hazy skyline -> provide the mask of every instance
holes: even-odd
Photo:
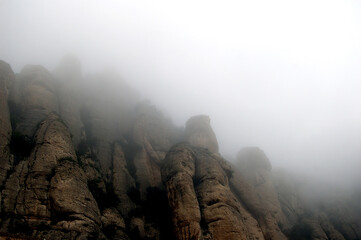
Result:
[[[25,64],[40,64],[52,71],[64,54],[73,53],[81,60],[84,74],[99,72],[108,67],[116,69],[126,82],[135,88],[174,121],[175,125],[183,125],[191,115],[203,114],[209,115],[223,155],[234,156],[241,147],[257,146],[263,149],[275,167],[284,167],[333,180],[360,181],[361,153],[361,3],[357,1],[142,1],[34,1],[0,0],[0,58],[10,64],[15,72],[19,72]]]

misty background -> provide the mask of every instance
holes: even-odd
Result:
[[[143,98],[148,99],[173,120],[174,124],[182,127],[190,116],[201,114],[209,115],[220,146],[220,153],[231,161],[242,147],[257,146],[264,150],[275,168],[282,168],[327,182],[357,185],[361,182],[361,3],[357,1],[198,1],[92,1],[0,0],[0,59],[9,63],[15,72],[19,72],[27,64],[40,64],[52,71],[65,54],[72,53],[81,60],[84,75],[91,74],[110,68],[117,71],[128,84],[137,89]]]

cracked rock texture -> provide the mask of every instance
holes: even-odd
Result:
[[[206,149],[194,147],[186,144],[178,144],[168,152],[163,170],[163,180],[166,186],[169,204],[172,210],[172,218],[177,239],[191,240],[192,239],[263,239],[262,231],[256,220],[252,216],[237,197],[231,190],[229,183],[229,179],[231,176],[231,168],[222,158]]]
[[[73,56],[68,55],[52,73],[40,65],[27,65],[16,75],[7,63],[0,61],[0,239],[59,239],[184,240],[322,239],[335,240],[361,239],[361,209],[359,204],[360,192],[339,194],[330,191],[324,197],[316,197],[315,189],[283,171],[273,170],[270,162],[263,151],[257,148],[241,149],[234,166],[220,155],[216,136],[211,126],[209,117],[204,115],[192,116],[183,127],[177,127],[149,102],[140,102],[140,97],[118,74],[108,71],[83,77],[80,62]]]

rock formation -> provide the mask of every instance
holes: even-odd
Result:
[[[59,110],[53,77],[44,67],[37,65],[27,65],[16,77],[16,82],[13,90],[12,91],[11,102],[13,100],[14,108],[18,109],[15,123],[14,130],[16,134],[23,136],[28,139],[32,138],[37,128],[38,124],[46,118],[49,113],[54,112],[59,112]]]
[[[216,153],[218,150],[218,144],[214,133],[210,126],[209,118],[204,116],[198,116],[192,118],[187,122],[185,132],[186,139],[192,145],[184,144],[175,145],[168,153],[162,171],[163,181],[166,186],[169,204],[172,210],[172,216],[176,238],[188,240],[197,239],[264,239],[261,229],[257,221],[253,218],[251,213],[247,211],[242,203],[232,191],[229,182],[232,177],[232,170],[230,165]]]
[[[288,229],[290,226],[281,208],[277,193],[274,187],[273,182],[271,168],[272,170],[271,164],[269,160],[266,156],[263,151],[256,147],[250,147],[242,149],[238,154],[237,157],[237,166],[242,175],[249,184],[251,184],[255,192],[260,203],[266,211],[268,211],[269,215],[264,217],[264,220],[270,224],[274,225],[275,233],[270,232],[269,234],[279,238],[281,237],[276,234],[280,232],[279,227],[286,229]]]
[[[203,115],[199,115],[193,117],[188,120],[186,124],[185,135],[185,140],[194,146],[206,148],[210,151],[214,153],[218,153],[218,143],[215,135],[210,125],[210,118],[207,116]]]
[[[34,65],[27,66],[15,76],[8,64],[0,60],[0,240],[3,236],[9,239],[138,239],[157,240],[180,239],[184,240],[279,239],[361,239],[361,209],[358,203],[360,195],[338,198],[308,199],[302,184],[292,176],[274,171],[266,155],[259,148],[246,148],[239,153],[237,163],[233,165],[222,158],[219,152],[217,139],[210,124],[210,118],[204,115],[194,116],[187,121],[185,129],[177,127],[151,104],[139,101],[139,96],[114,72],[108,71],[83,78],[79,61],[68,55],[54,71],[54,76],[42,66]]]
[[[12,132],[12,128],[10,120],[10,114],[8,104],[8,100],[9,90],[11,86],[15,80],[15,76],[11,68],[6,62],[0,61],[0,182],[1,186],[2,186],[7,176],[7,171],[9,171],[11,167],[13,159],[10,153],[10,149],[9,147],[11,139]]]
[[[178,144],[171,149],[167,155],[165,164],[163,170],[163,180],[166,186],[169,204],[172,210],[172,216],[176,238],[185,240],[200,239],[264,239],[261,229],[257,222],[232,192],[228,182],[231,175],[231,168],[222,158],[210,152],[206,149],[194,147],[186,144]]]
[[[88,189],[85,175],[78,164],[70,134],[66,126],[62,122],[56,114],[51,114],[40,124],[35,136],[35,147],[30,156],[17,164],[7,180],[2,195],[3,201],[2,212],[10,216],[15,216],[2,223],[1,229],[8,229],[13,225],[15,220],[26,222],[28,227],[37,229],[41,227],[45,228],[51,224],[58,230],[74,231],[80,234],[90,233],[94,227],[99,225],[100,214],[98,209],[97,204]]]
[[[136,110],[137,114],[134,125],[132,135],[135,151],[133,162],[134,165],[136,178],[139,183],[139,189],[142,199],[145,199],[147,188],[152,187],[160,187],[162,186],[160,166],[167,152],[172,145],[173,135],[170,122],[167,122],[159,112],[155,108],[155,107],[145,103],[146,104],[139,104]]]

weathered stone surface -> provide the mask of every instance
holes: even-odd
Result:
[[[298,218],[304,214],[305,210],[304,208],[305,206],[301,198],[301,193],[298,184],[296,184],[293,178],[288,174],[285,171],[279,170],[274,171],[272,176],[275,189],[278,195],[278,199],[280,203],[281,208],[290,225],[293,226],[298,220]]]
[[[115,239],[126,240],[130,239],[124,232],[126,228],[125,221],[115,209],[108,209],[110,208],[103,210],[103,216],[102,214],[101,221],[102,221],[105,235],[109,235],[107,237],[110,239]]]
[[[48,192],[50,185],[50,180],[54,174],[54,169],[57,164],[59,159],[66,158],[76,159],[76,157],[69,132],[67,128],[55,114],[50,114],[46,120],[41,123],[35,136],[35,140],[36,145],[29,158],[23,161],[15,168],[15,172],[11,175],[5,186],[3,193],[4,200],[4,204],[3,208],[5,212],[14,213],[25,216],[42,219],[49,219],[51,215],[49,204]]]
[[[263,151],[256,147],[249,147],[241,150],[237,156],[237,166],[242,175],[248,183],[252,185],[258,199],[263,208],[262,213],[263,213],[262,220],[266,223],[268,235],[273,239],[280,239],[285,237],[279,228],[281,226],[286,229],[287,229],[291,226],[284,215],[279,202],[278,196],[273,184],[271,169],[272,169],[270,161],[266,156]]]
[[[135,104],[137,94],[126,84],[122,80],[117,74],[109,72],[104,72],[100,74],[96,74],[85,79],[83,85],[85,89],[83,89],[83,105],[81,111],[81,119],[84,126],[87,141],[91,143],[92,149],[92,153],[96,156],[99,161],[103,175],[109,178],[111,174],[112,158],[113,151],[112,148],[114,142],[122,138],[125,133],[129,133],[129,131],[132,127],[133,114],[132,110]]]
[[[97,229],[100,224],[100,213],[96,202],[89,190],[87,185],[87,181],[85,175],[79,165],[71,159],[65,159],[60,161],[60,162],[55,169],[55,174],[51,181],[51,184],[49,192],[50,201],[50,205],[53,212],[53,216],[56,220],[56,227],[63,230],[74,231],[82,233],[83,232],[87,232],[89,233],[95,229]]]
[[[0,60],[0,185],[2,185],[7,175],[7,171],[11,169],[12,163],[12,158],[10,152],[9,146],[11,137],[12,129],[10,120],[10,116],[8,104],[8,94],[9,90],[15,79],[15,76],[10,66],[5,62]]]
[[[247,147],[240,150],[237,156],[237,165],[242,172],[247,172],[248,170],[255,171],[262,169],[269,171],[271,171],[272,167],[270,162],[269,160],[263,151],[257,147]],[[250,178],[253,174],[252,172],[249,177],[253,184],[255,184],[262,183],[262,179]]]
[[[229,185],[229,180],[232,172],[230,166],[221,158],[214,154],[210,155],[206,150],[196,150],[197,167],[195,181],[198,183],[196,189],[197,195],[200,202],[201,211],[205,222],[208,226],[208,230],[213,239],[262,239],[263,237],[261,230],[254,220],[249,213],[244,216],[240,214],[247,212],[232,192]]]
[[[172,218],[174,226],[174,232],[177,238],[183,240],[199,239],[201,235],[201,226],[200,228],[201,214],[199,205],[194,188],[193,178],[195,174],[195,160],[191,148],[184,146],[177,146],[179,147],[174,147],[168,152],[162,172],[163,180],[166,186],[168,202],[172,212]]]
[[[323,231],[325,233],[329,240],[345,240],[345,237],[339,232],[336,229],[330,221],[328,217],[325,213],[320,213],[318,219],[319,224]]]
[[[198,115],[200,116],[195,116],[189,119],[186,124],[185,133],[185,140],[194,146],[199,147],[207,148],[210,151],[214,153],[218,153],[218,143],[215,135],[210,125],[210,119],[208,116],[202,115]]]
[[[166,153],[171,146],[173,137],[172,127],[171,123],[164,118],[154,107],[147,104],[140,104],[137,109],[137,114],[133,129],[132,140],[135,146],[135,153],[133,161],[134,163],[136,179],[139,184],[139,190],[143,201],[146,197],[148,187],[162,187],[161,174],[159,165],[163,160]]]
[[[361,239],[361,212],[359,204],[360,193],[351,199],[328,197],[316,201],[312,194],[305,194],[302,182],[295,181],[294,177],[274,172],[269,161],[263,152],[256,148],[248,148],[239,155],[237,167],[232,166],[218,154],[218,143],[207,116],[195,116],[187,122],[185,130],[176,128],[155,107],[148,104],[140,104],[134,109],[136,98],[133,91],[115,74],[107,72],[82,80],[80,63],[76,59],[67,58],[55,72],[58,81],[54,81],[50,73],[41,66],[28,66],[15,77],[8,65],[0,60],[0,182],[5,182],[1,186],[0,236],[22,239],[149,239],[155,240],[174,239],[238,239],[327,239],[332,240]],[[27,143],[25,155],[22,143]],[[189,142],[171,146],[185,140]],[[173,223],[174,237],[170,232]],[[19,136],[21,141],[15,141]]]
[[[130,174],[127,167],[127,163],[125,157],[122,147],[117,141],[114,145],[113,156],[113,170],[112,181],[114,192],[118,196],[119,201],[117,209],[121,212],[123,216],[127,216],[130,211],[135,208],[135,204],[130,200],[128,193],[132,188],[136,188],[135,182],[133,178]]]
[[[172,211],[172,218],[174,225],[174,229],[177,239],[201,239],[201,237],[208,239],[263,239],[262,231],[253,217],[245,209],[232,192],[229,185],[229,179],[231,175],[231,168],[223,159],[203,148],[194,148],[186,144],[178,144],[171,149],[168,153],[162,171],[163,180],[166,186],[168,197],[168,201]]]
[[[53,78],[51,74],[44,68],[38,65],[28,65],[16,76],[16,86],[13,92],[12,100],[19,110],[19,116],[16,116],[17,118],[15,129],[16,133],[27,137],[32,138],[37,128],[39,123],[45,119],[50,112],[58,112],[58,105]]]
[[[349,201],[345,199],[340,200],[336,200],[332,199],[331,201],[324,201],[324,208],[325,206],[324,213],[326,214],[337,231],[342,234],[345,239],[361,239],[361,216],[356,213],[354,209],[350,208]]]
[[[100,231],[100,213],[96,202],[88,189],[86,176],[78,164],[74,149],[68,129],[56,114],[50,114],[40,125],[35,135],[36,145],[29,158],[22,161],[16,166],[15,170],[10,176],[6,183],[2,193],[3,201],[3,212],[14,216],[25,217],[27,226],[37,229],[40,226],[50,226],[50,224],[56,224],[52,228],[64,231],[73,231],[78,232],[77,239],[81,239],[81,235],[86,232],[89,234],[95,230]],[[83,239],[87,238],[84,234]]]

